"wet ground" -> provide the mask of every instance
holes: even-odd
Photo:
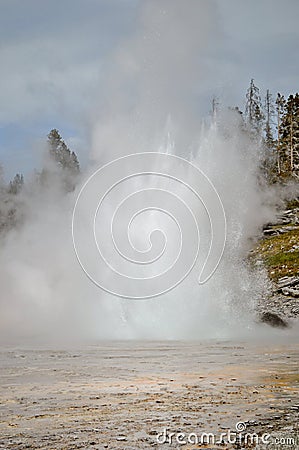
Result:
[[[298,428],[299,398],[299,345],[294,342],[253,344],[222,342],[185,343],[179,342],[115,343],[97,344],[65,350],[58,349],[2,348],[0,352],[1,376],[1,400],[0,449],[92,449],[203,448],[202,442],[210,441],[208,448],[241,448],[294,449],[299,448]],[[235,431],[238,422],[239,444]],[[208,438],[204,433],[213,433]]]

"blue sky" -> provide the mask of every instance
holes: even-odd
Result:
[[[0,106],[0,162],[4,166],[7,179],[17,172],[28,173],[41,162],[43,140],[51,128],[58,128],[84,164],[88,161],[94,123],[94,115],[103,107],[100,116],[104,115],[108,97],[113,97],[115,84],[120,89],[131,90],[134,99],[134,81],[129,85],[118,80],[113,86],[110,82],[111,65],[117,69],[115,58],[119,48],[135,49],[138,41],[138,58],[143,58],[143,43],[137,40],[155,31],[155,14],[160,13],[164,5],[179,4],[179,8],[193,9],[198,16],[198,26],[208,29],[198,31],[198,48],[192,44],[193,36],[186,40],[186,51],[197,60],[200,74],[196,99],[199,117],[209,113],[211,96],[217,94],[225,104],[244,106],[244,95],[250,79],[254,77],[263,94],[268,87],[274,93],[279,91],[285,94],[298,91],[299,62],[298,57],[299,33],[298,29],[299,4],[298,0],[254,0],[250,1],[228,0],[195,0],[180,1],[129,0],[0,0]],[[146,24],[143,33],[142,10],[156,3],[157,7],[150,22],[153,28]],[[178,28],[178,37],[185,32],[169,14],[169,30],[173,21],[174,33],[168,36],[177,36],[174,29]],[[173,54],[178,46],[178,42],[167,41],[169,54]],[[122,66],[122,70],[132,70],[130,58]],[[192,64],[187,64],[183,71],[195,70]],[[182,71],[178,77],[187,82]],[[113,109],[112,101],[109,107],[109,115]]]

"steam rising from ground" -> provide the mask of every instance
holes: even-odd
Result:
[[[88,280],[76,260],[71,237],[71,214],[79,189],[64,196],[55,188],[40,192],[30,185],[22,194],[26,207],[26,219],[23,226],[10,232],[1,243],[1,293],[0,316],[2,337],[8,339],[23,336],[33,337],[140,338],[174,339],[230,336],[232,328],[236,334],[245,327],[251,329],[253,325],[252,306],[267,287],[267,277],[250,271],[243,259],[250,247],[250,238],[256,235],[261,225],[271,218],[271,211],[264,206],[267,197],[257,182],[260,153],[258,146],[251,142],[240,126],[238,113],[230,112],[220,114],[217,126],[208,120],[204,126],[199,120],[199,106],[196,102],[198,92],[206,87],[205,68],[201,66],[201,55],[204,55],[217,21],[212,1],[189,0],[188,7],[180,0],[143,2],[135,35],[117,49],[107,67],[105,93],[99,101],[99,106],[93,110],[93,141],[91,155],[94,164],[82,175],[82,183],[100,165],[122,155],[145,151],[166,152],[187,158],[204,172],[214,184],[222,199],[228,223],[228,237],[225,253],[218,270],[208,283],[199,287],[195,276],[189,277],[174,290],[160,297],[142,302],[116,298],[100,290]]]
[[[262,207],[263,197],[256,182],[255,150],[234,127],[234,134],[225,139],[216,126],[212,126],[201,135],[197,153],[193,154],[192,161],[205,171],[216,187],[222,198],[228,223],[228,237],[224,256],[217,271],[207,283],[201,286],[197,284],[198,273],[194,273],[170,293],[154,299],[139,301],[119,299],[105,293],[91,283],[81,269],[75,257],[71,237],[71,215],[77,192],[69,194],[64,198],[57,192],[48,192],[41,195],[24,192],[28,210],[25,225],[10,233],[2,244],[1,259],[1,284],[2,288],[1,317],[1,329],[4,336],[26,335],[31,336],[41,335],[73,337],[128,338],[195,338],[229,336],[232,325],[235,332],[245,327],[252,328],[253,322],[251,311],[254,302],[266,286],[266,279],[250,271],[243,260],[250,246],[248,239],[256,233],[263,222],[270,218],[269,211]],[[144,229],[140,229],[139,237],[144,234]]]

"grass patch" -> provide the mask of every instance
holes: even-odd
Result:
[[[296,264],[299,260],[299,252],[293,251],[295,252],[283,253],[279,253],[275,255],[269,256],[268,256],[266,260],[267,264],[271,266],[275,266],[283,264]]]
[[[299,207],[299,199],[295,199],[288,201],[286,205],[286,208],[289,209],[294,209]]]
[[[267,237],[261,240],[253,251],[253,257],[256,259],[262,259],[268,270],[269,276],[274,280],[286,276],[293,276],[299,274],[299,252],[297,248],[299,244],[299,226],[297,229],[281,234]],[[283,229],[283,226],[279,227]]]

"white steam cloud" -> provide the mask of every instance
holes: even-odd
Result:
[[[232,330],[237,333],[242,329],[253,327],[254,320],[252,310],[255,301],[267,288],[267,279],[250,271],[243,261],[250,246],[249,239],[256,234],[263,223],[271,218],[272,211],[264,206],[266,197],[257,182],[260,151],[242,132],[235,113],[221,114],[219,127],[213,124],[203,126],[199,121],[198,95],[207,85],[204,57],[217,27],[216,9],[213,1],[152,0],[143,2],[135,32],[132,37],[117,48],[106,68],[105,94],[98,101],[98,106],[92,110],[93,127],[91,157],[94,163],[82,176],[82,183],[102,164],[123,155],[139,152],[165,152],[187,158],[208,176],[220,194],[226,212],[228,231],[226,249],[219,268],[209,282],[200,287],[197,282],[198,274],[189,277],[174,290],[160,297],[140,302],[116,298],[102,291],[89,281],[78,264],[72,244],[71,227],[72,212],[79,189],[62,197],[58,188],[39,193],[29,185],[22,194],[26,207],[25,223],[8,234],[1,243],[0,264],[1,301],[0,306],[1,335],[3,339],[32,338],[98,338],[117,339],[128,338],[171,339],[231,336]]]
[[[186,153],[198,137],[200,107],[198,98],[206,87],[207,70],[205,57],[215,39],[217,32],[217,8],[213,1],[201,1],[191,0],[186,4],[176,0],[174,1],[145,1],[141,10],[135,33],[132,37],[117,48],[115,54],[107,68],[107,83],[106,96],[99,102],[101,107],[95,122],[93,137],[93,156],[97,162],[103,162],[103,158],[111,161],[111,154],[115,157],[125,154],[156,149],[163,145],[163,134],[166,126],[176,147]]]

